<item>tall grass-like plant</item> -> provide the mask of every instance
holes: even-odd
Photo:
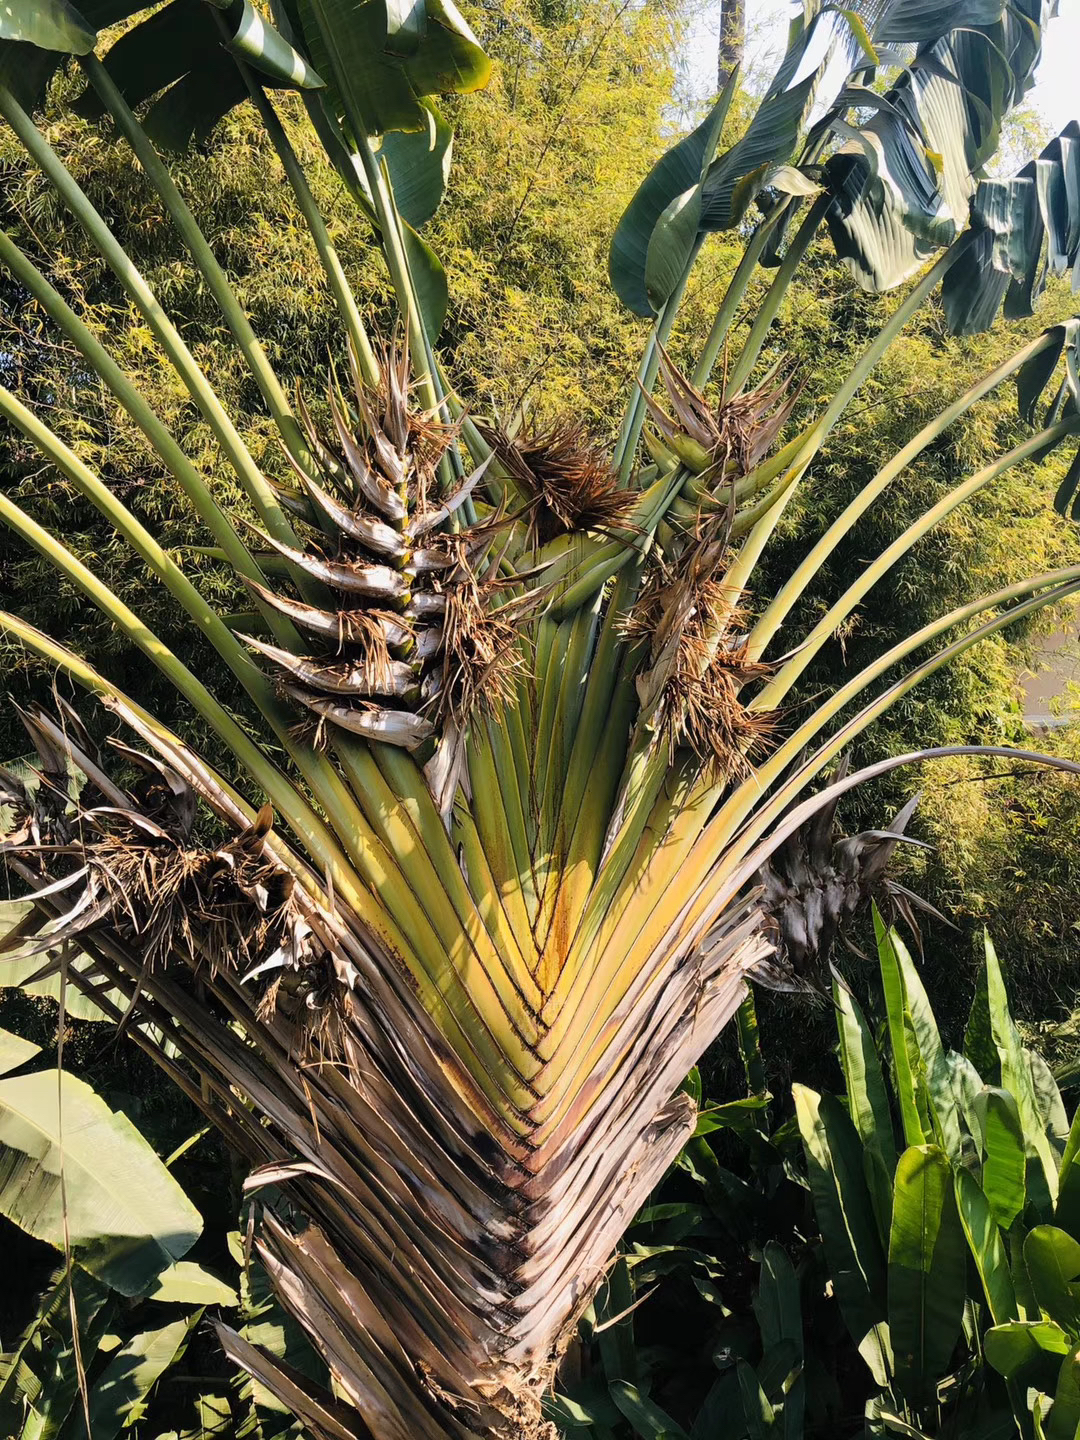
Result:
[[[249,3],[170,4],[144,18],[128,4],[9,3],[0,14],[0,113],[118,278],[242,484],[250,513],[226,514],[205,478],[79,315],[12,238],[0,234],[0,257],[129,415],[206,525],[209,553],[234,577],[245,613],[221,615],[137,516],[20,396],[0,388],[0,412],[112,525],[236,679],[216,694],[53,533],[0,493],[0,519],[49,559],[166,677],[219,740],[216,765],[66,647],[9,614],[3,628],[109,707],[129,739],[102,752],[66,699],[26,715],[40,776],[4,779],[5,862],[37,904],[8,934],[9,952],[54,962],[128,1027],[248,1164],[257,1257],[334,1376],[332,1394],[222,1325],[223,1346],[317,1437],[433,1440],[552,1435],[543,1407],[557,1362],[627,1223],[695,1128],[695,1105],[679,1084],[737,1007],[751,975],[799,985],[816,949],[879,874],[902,825],[837,847],[819,814],[867,777],[944,751],[898,756],[811,793],[832,763],[888,706],[980,638],[1080,590],[1080,565],[1032,577],[939,617],[808,709],[784,710],[798,676],[898,560],[953,509],[1010,470],[1080,433],[1076,323],[1035,338],[926,424],[838,517],[774,596],[753,597],[755,566],[853,398],[907,323],[939,290],[952,328],[968,333],[1029,310],[1044,275],[1068,272],[1080,253],[1080,131],[1072,125],[1012,182],[980,179],[1005,115],[1030,87],[1048,7],[992,0],[805,7],[775,80],[737,145],[716,153],[735,79],[700,125],[656,165],[613,232],[611,279],[650,330],[614,452],[602,452],[571,418],[551,428],[464,414],[438,364],[446,282],[422,231],[445,182],[450,137],[432,95],[482,86],[488,63],[450,0],[281,0],[273,24]],[[200,139],[245,96],[257,107],[325,270],[343,326],[329,394],[289,398],[160,154]],[[104,119],[133,151],[215,300],[283,445],[281,474],[265,475],[179,329],[31,117],[65,54],[86,73],[82,111]],[[891,544],[794,647],[776,642],[805,589],[868,507],[982,397],[1014,378],[1032,435],[945,495]],[[802,260],[824,226],[861,284],[879,290],[911,283],[820,412],[799,412],[801,377],[757,367],[762,345]],[[372,343],[273,99],[280,86],[298,88],[319,138],[381,245],[402,313],[396,340]],[[695,257],[710,232],[744,226],[747,246],[692,377],[678,373],[664,349]],[[733,324],[760,261],[776,276],[740,344]],[[829,53],[847,54],[852,73],[822,112]],[[1074,461],[1058,499],[1070,506],[1079,476]],[[131,20],[111,49],[98,27]]]

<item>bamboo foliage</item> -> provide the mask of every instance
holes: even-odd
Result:
[[[615,451],[607,454],[571,419],[540,433],[466,416],[441,375],[420,240],[394,202],[410,147],[374,142],[432,91],[479,84],[484,70],[449,7],[301,6],[255,34],[247,10],[224,12],[237,81],[264,118],[338,305],[345,342],[329,395],[290,400],[154,145],[166,100],[135,91],[130,55],[180,12],[159,11],[99,60],[87,49],[95,22],[57,2],[66,30],[0,17],[0,39],[39,77],[73,52],[186,243],[281,435],[288,473],[264,476],[176,326],[33,121],[28,89],[0,83],[0,111],[133,299],[244,487],[258,525],[225,514],[194,464],[71,306],[12,239],[0,236],[0,257],[116,397],[181,486],[253,612],[231,626],[109,487],[18,396],[0,390],[0,411],[108,520],[231,670],[236,686],[216,695],[54,535],[1,495],[0,518],[97,605],[209,724],[243,781],[235,784],[84,660],[12,615],[3,628],[106,704],[129,740],[102,752],[66,700],[25,715],[41,782],[0,774],[6,866],[36,904],[2,944],[47,969],[75,946],[93,962],[69,971],[210,1117],[249,1165],[260,1261],[335,1377],[330,1395],[223,1327],[221,1343],[318,1437],[542,1437],[553,1370],[624,1229],[694,1129],[695,1106],[679,1084],[740,1003],[748,978],[807,984],[817,948],[880,875],[907,819],[844,849],[841,885],[831,835],[836,798],[869,774],[925,757],[903,756],[810,793],[835,759],[890,704],[980,638],[1080,590],[1080,566],[1040,575],[966,605],[904,640],[795,722],[780,710],[804,665],[908,549],[972,494],[1080,432],[1076,325],[1057,327],[976,383],[889,460],[765,607],[748,608],[756,565],[847,406],[908,322],[936,293],[1028,297],[1044,239],[1061,273],[1080,251],[1071,132],[1047,152],[1041,188],[1022,175],[1006,207],[958,168],[1027,88],[1035,59],[1010,7],[975,27],[1011,67],[982,96],[963,6],[941,6],[942,33],[909,35],[895,3],[855,28],[859,76],[871,65],[906,94],[917,84],[888,46],[916,39],[967,105],[944,166],[949,206],[978,193],[970,227],[922,225],[937,171],[929,158],[919,195],[852,191],[853,123],[870,92],[851,81],[821,126],[802,128],[821,73],[795,80],[814,31],[833,13],[810,5],[775,84],[739,146],[714,153],[735,80],[706,124],[649,178],[617,230],[616,283],[656,312]],[[910,231],[919,258],[942,245],[819,414],[800,410],[802,377],[758,367],[767,328],[823,223],[856,231],[864,243],[874,217]],[[1032,435],[964,481],[896,539],[784,659],[775,638],[835,546],[905,468],[985,396],[1015,377]],[[301,87],[319,133],[382,246],[403,316],[398,337],[372,345],[264,79]],[[757,197],[762,215],[691,380],[664,351],[681,292],[706,232],[741,220]],[[783,263],[717,399],[704,393],[755,264],[786,243]],[[379,97],[348,65],[384,7]],[[949,117],[894,99],[927,152]],[[178,84],[199,90],[200,27],[186,36],[194,68]],[[422,62],[447,46],[457,70]],[[74,802],[66,780],[72,765],[86,780]]]

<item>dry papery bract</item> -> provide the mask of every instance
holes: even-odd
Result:
[[[798,401],[800,390],[793,387],[793,375],[780,376],[779,364],[753,389],[729,394],[723,387],[718,402],[714,405],[678,369],[661,346],[660,372],[674,415],[670,415],[647,391],[642,391],[647,411],[660,433],[692,467],[710,478],[738,478],[750,474],[762,461],[779,436]],[[683,443],[687,438],[692,443],[689,451]]]
[[[275,669],[282,692],[316,718],[318,730],[333,726],[412,750],[438,738],[448,719],[460,728],[478,702],[496,709],[511,695],[511,676],[522,663],[516,639],[532,609],[527,596],[506,593],[499,572],[505,515],[489,506],[469,524],[458,523],[488,468],[483,464],[444,489],[440,473],[449,463],[459,426],[440,423],[412,402],[407,347],[390,345],[381,350],[381,383],[370,387],[353,365],[351,397],[335,383],[329,393],[330,432],[320,430],[302,403],[299,409],[320,473],[319,482],[295,465],[298,488],[280,493],[306,533],[300,550],[263,537],[287,562],[300,594],[251,585],[256,601],[292,621],[319,653],[302,654],[252,635],[243,637]]]
[[[498,427],[481,427],[482,432],[521,495],[530,544],[540,547],[560,534],[593,532],[604,533],[626,528],[637,498],[632,491],[620,488],[610,459],[576,418],[562,416],[543,429],[524,422],[513,436]]]
[[[773,666],[748,658],[744,611],[739,604],[741,597],[724,583],[728,552],[722,535],[707,533],[691,541],[675,562],[656,561],[625,624],[626,634],[648,645],[648,660],[636,679],[642,714],[672,752],[683,745],[726,780],[748,775],[753,761],[766,748],[776,729],[775,712],[749,709],[742,696],[746,688],[771,672]]]

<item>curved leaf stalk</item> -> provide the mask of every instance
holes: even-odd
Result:
[[[220,556],[238,575],[265,585],[265,575],[217,503],[197,469],[140,393],[101,343],[30,260],[0,228],[0,260],[27,289],[76,346],[136,424],[187,495],[197,515],[217,541]],[[261,611],[280,643],[290,648],[300,648],[298,633],[292,623],[266,606]]]
[[[1037,433],[955,488],[929,509],[876,558],[834,603],[754,703],[755,707],[773,706],[786,695],[797,678],[847,617],[881,578],[922,538],[961,504],[1010,469],[1036,456],[1043,450],[1080,431],[1080,420],[1073,417]],[[759,655],[773,632],[766,626],[762,635],[752,634],[752,654]]]
[[[10,124],[28,153],[36,161],[135,303],[213,431],[267,530],[280,542],[296,546],[296,536],[275,495],[197,363],[142,276],[82,190],[6,86],[0,85],[0,115]]]
[[[622,486],[630,483],[639,441],[646,417],[646,409],[643,392],[651,392],[658,373],[661,347],[668,342],[692,270],[702,243],[700,237],[693,248],[677,284],[653,324],[627,405],[614,453],[613,463]]]
[[[786,293],[823,222],[830,200],[828,195],[822,194],[812,204],[799,229],[790,242],[786,253],[765,296],[758,307],[753,324],[737,360],[726,379],[725,388],[728,393],[737,394],[747,382],[758,360],[770,327],[775,319]]]
[[[238,62],[250,95],[284,169],[303,219],[307,225],[361,374],[366,383],[374,387],[379,381],[379,367],[354,295],[302,167],[282,122],[266,93],[246,64]]]
[[[692,378],[693,385],[700,390],[707,384],[721,352],[739,307],[743,300],[773,230],[783,212],[783,208],[759,224],[745,246],[741,257],[718,309]]]
[[[147,177],[169,213],[194,262],[227,323],[289,453],[300,467],[310,471],[313,465],[304,437],[283,389],[239,301],[210,246],[165,165],[102,62],[92,52],[78,59],[92,86],[130,145]]]
[[[1027,615],[1080,592],[1080,580],[1072,580],[1016,606],[949,645],[904,677],[838,731],[755,815],[745,829],[733,838],[715,840],[708,827],[682,867],[677,893],[661,895],[642,928],[633,936],[617,933],[612,942],[629,967],[660,947],[681,953],[700,942],[710,926],[775,849],[798,827],[793,818],[801,814],[802,822],[832,795],[835,800],[840,781],[799,805],[786,817],[785,811],[818,773],[879,715],[928,676],[977,643]],[[937,755],[997,755],[1046,761],[1046,757],[1001,746],[957,746],[910,754],[876,764],[858,773],[866,780],[906,764]],[[1080,774],[1080,766],[1067,761],[1064,766]]]
[[[755,622],[751,634],[751,643],[756,653],[761,654],[815,575],[843,538],[884,491],[919,455],[980,399],[990,393],[1037,354],[1051,347],[1054,343],[1051,335],[1045,333],[983,377],[919,432],[854,498],[813,547]],[[780,684],[778,674],[758,699],[762,708],[774,707],[783,697],[790,683]],[[805,648],[800,649],[798,671],[787,671],[793,681],[817,652],[823,640],[815,646],[809,638]]]

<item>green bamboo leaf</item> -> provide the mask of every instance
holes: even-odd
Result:
[[[111,1440],[139,1418],[145,1397],[164,1372],[177,1358],[203,1313],[198,1309],[160,1328],[140,1333],[124,1344],[112,1357],[102,1373],[96,1378],[90,1395],[89,1414],[90,1423],[89,1434],[95,1440]],[[70,1429],[70,1440],[87,1440],[88,1433],[85,1418],[79,1413]]]
[[[68,0],[5,0],[0,7],[0,40],[25,43],[47,50],[68,54],[87,54],[93,49],[96,39],[96,31]]]
[[[987,1331],[983,1340],[986,1357],[989,1363],[1008,1380],[1016,1379],[1026,1366],[1046,1355],[1067,1355],[1070,1349],[1069,1339],[1059,1326],[1050,1321],[1015,1321],[994,1327]]]
[[[846,1324],[858,1344],[886,1314],[885,1261],[863,1170],[860,1144],[850,1118],[833,1097],[822,1097],[799,1084],[793,1087],[797,1121],[804,1145],[816,1218],[820,1227],[833,1284]]]
[[[1080,1429],[1080,1346],[1072,1350],[1062,1361],[1052,1407],[1048,1420],[1044,1424],[1045,1440],[1075,1440]]]
[[[186,1253],[201,1231],[201,1219],[181,1189],[125,1115],[113,1112],[84,1082],[66,1073],[50,1071],[0,1080],[0,1212],[36,1238],[63,1249],[65,1229],[61,1206],[61,1161],[65,1178],[67,1230],[75,1257],[91,1273],[124,1295],[140,1294],[158,1272]]]
[[[1050,1225],[1039,1225],[1031,1231],[1024,1242],[1023,1255],[1035,1296],[1041,1309],[1071,1336],[1080,1336],[1080,1244],[1064,1231]]]
[[[0,1029],[0,1076],[22,1066],[36,1054],[40,1053],[40,1046],[6,1030]],[[0,977],[4,973],[0,968]]]
[[[624,1380],[616,1380],[611,1384],[610,1391],[612,1398],[622,1414],[629,1422],[635,1434],[646,1440],[690,1440],[685,1431],[654,1402],[640,1392],[637,1387]]]
[[[912,1404],[920,1405],[933,1395],[935,1384],[945,1375],[961,1329],[966,1292],[966,1244],[955,1202],[952,1168],[945,1152],[936,1146],[922,1145],[909,1148],[898,1160],[888,1263],[888,1304],[889,1326],[895,1361],[897,1385]]]
[[[1022,1125],[1016,1100],[1007,1091],[996,1088],[986,1088],[977,1100],[981,1117],[985,1158],[983,1163],[981,1185],[997,1222],[1006,1232],[1024,1208],[1026,1194],[1025,1176],[1027,1162]]]
[[[999,1228],[988,1200],[974,1175],[964,1169],[958,1169],[955,1179],[957,1206],[963,1228],[982,1283],[994,1324],[1001,1325],[1018,1318],[1016,1299],[1010,1268]]]

